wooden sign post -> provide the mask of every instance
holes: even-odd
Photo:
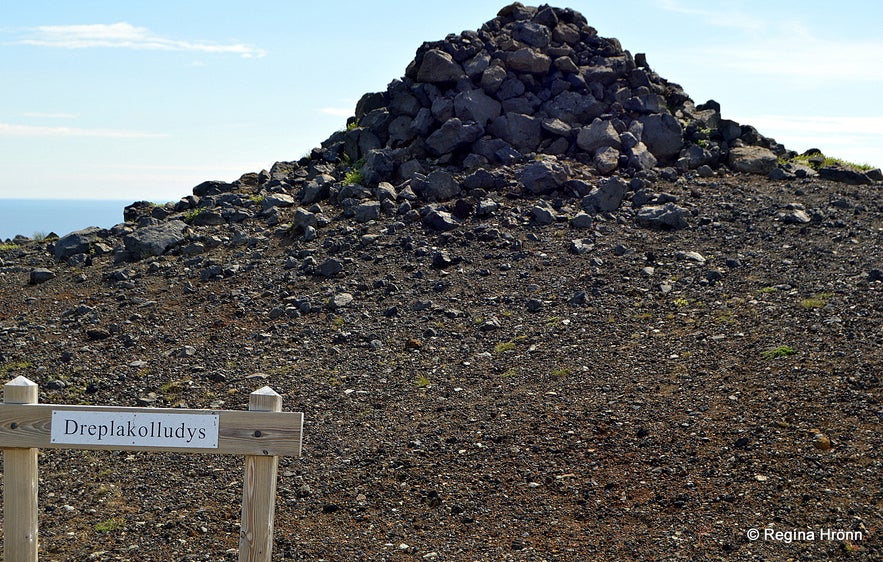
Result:
[[[279,456],[301,456],[303,413],[281,412],[281,396],[267,386],[250,394],[249,411],[164,409],[38,404],[38,385],[24,377],[18,377],[4,386],[4,400],[0,407],[0,443],[4,456],[4,560],[12,562],[36,562],[38,550],[37,488],[38,484],[37,452],[39,448],[52,448],[234,454],[245,455],[239,555],[240,562],[269,562],[271,558],[278,460]]]

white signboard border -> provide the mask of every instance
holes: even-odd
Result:
[[[218,449],[219,416],[215,414],[176,414],[144,412],[108,412],[94,411],[52,410],[51,443],[61,444],[160,447],[188,449],[193,448]]]

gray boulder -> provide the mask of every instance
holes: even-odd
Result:
[[[453,151],[456,149],[469,144],[478,139],[483,134],[484,130],[481,126],[476,123],[464,123],[458,118],[454,117],[445,121],[441,127],[430,135],[426,140],[426,148],[432,155],[439,156]]]
[[[685,228],[689,226],[686,220],[687,210],[673,203],[670,202],[663,205],[647,206],[640,209],[637,213],[636,219],[639,225],[652,228],[673,229],[678,229]]]
[[[493,120],[488,130],[491,134],[501,139],[522,153],[535,151],[542,138],[542,121],[531,115],[516,113],[507,113]]]
[[[344,268],[342,262],[335,258],[328,258],[319,265],[316,269],[316,274],[326,277],[333,277],[342,272]]]
[[[522,48],[508,54],[507,63],[510,69],[515,71],[536,74],[543,74],[548,72],[551,66],[552,62],[550,57],[541,52],[531,48]]]
[[[771,151],[765,148],[756,146],[733,147],[729,152],[728,163],[733,169],[743,172],[761,174],[769,174],[777,165],[777,156]]]
[[[191,224],[195,226],[216,226],[224,224],[226,221],[222,213],[218,210],[206,209],[202,209],[201,211],[190,219]]]
[[[54,251],[54,256],[56,260],[62,260],[76,254],[89,253],[91,245],[99,240],[102,229],[97,227],[90,227],[72,232],[64,236],[55,242]]]
[[[546,206],[541,204],[533,206],[531,212],[535,225],[545,225],[552,224],[555,220],[555,216],[552,210]]]
[[[549,28],[543,25],[533,22],[518,22],[514,27],[512,31],[512,38],[517,41],[524,43],[532,47],[540,48],[544,48],[548,46],[551,40],[551,32]]]
[[[435,170],[429,174],[426,180],[426,184],[424,194],[429,201],[446,201],[458,195],[461,191],[460,185],[452,175],[442,170]]]
[[[356,205],[354,209],[354,219],[358,222],[366,222],[377,219],[380,215],[381,205],[379,201],[368,201]]]
[[[683,130],[679,121],[669,113],[662,113],[644,116],[640,119],[643,129],[641,139],[655,157],[659,160],[666,160],[678,155],[683,145]]]
[[[573,228],[583,229],[592,228],[594,221],[592,216],[584,212],[580,211],[571,219],[570,223]]]
[[[595,153],[593,160],[593,163],[598,173],[605,175],[617,169],[619,162],[620,152],[616,148],[608,147],[599,148]]]
[[[388,109],[391,114],[398,116],[405,116],[414,117],[422,107],[418,99],[413,95],[405,91],[397,91],[390,101]]]
[[[544,118],[541,123],[542,129],[547,132],[564,137],[568,137],[571,133],[573,129],[569,124],[557,118]]]
[[[692,144],[682,151],[678,164],[680,167],[680,163],[682,160],[688,169],[696,169],[705,164],[707,164],[712,161],[712,156],[710,152],[699,145]]]
[[[507,75],[506,69],[500,66],[489,66],[482,74],[480,85],[485,92],[492,95],[498,91],[505,80]]]
[[[158,256],[185,240],[183,232],[187,226],[182,220],[173,220],[167,222],[138,229],[124,237],[123,241],[126,251],[132,259],[138,260],[150,256]]]
[[[549,158],[545,160],[533,162],[525,166],[518,175],[519,180],[528,192],[539,195],[550,193],[561,187],[567,180],[569,176],[569,172],[567,168],[552,158]]]
[[[465,62],[463,66],[465,73],[471,78],[475,78],[481,75],[489,66],[492,59],[488,53],[483,51],[474,56],[473,58]]]
[[[454,110],[455,116],[463,121],[472,121],[477,123],[483,127],[501,114],[501,103],[492,98],[479,89],[473,89],[458,94],[454,99]]]
[[[629,159],[628,162],[630,166],[639,170],[648,170],[653,168],[657,165],[657,160],[643,142],[638,142],[635,146],[630,149]]]
[[[227,182],[214,180],[210,180],[201,183],[193,188],[192,191],[195,196],[201,197],[211,195],[217,195],[223,193],[230,192],[234,190],[236,186]]]
[[[466,75],[463,69],[447,52],[436,49],[431,49],[425,53],[416,77],[419,82],[438,83],[455,82]]]
[[[436,209],[432,209],[423,219],[424,225],[433,230],[440,231],[449,231],[458,227],[459,223],[450,213]]]
[[[859,170],[836,165],[822,167],[818,172],[819,177],[823,179],[854,185],[869,185],[874,183],[874,171],[879,178],[879,170],[873,170],[869,173]]]
[[[541,110],[550,116],[571,124],[580,123],[588,123],[608,110],[606,104],[600,102],[591,94],[583,94],[570,90],[566,90],[541,105]]]
[[[612,212],[619,208],[628,190],[628,184],[619,177],[611,177],[600,180],[598,186],[582,199],[581,204],[586,211],[603,212]]]
[[[289,231],[295,234],[302,233],[309,227],[315,228],[318,223],[318,219],[317,215],[301,207],[298,207],[295,212],[294,218]]]
[[[578,72],[579,68],[570,56],[561,56],[552,61],[556,68],[562,72],[574,74]]]
[[[304,188],[300,197],[301,203],[308,205],[328,198],[330,193],[329,188],[331,182],[323,181],[322,176],[321,176],[310,181]]]
[[[364,164],[360,170],[363,176],[363,180],[367,185],[374,186],[380,182],[391,178],[394,170],[394,163],[386,150],[373,150],[368,153]]]
[[[395,187],[391,184],[387,182],[380,182],[375,190],[375,194],[378,200],[382,201],[387,200],[395,201],[397,198],[397,193]]]
[[[294,198],[290,195],[283,193],[275,193],[270,195],[265,196],[261,202],[263,211],[267,211],[276,207],[292,207],[295,203]]]
[[[48,269],[42,268],[37,268],[30,271],[29,276],[29,283],[33,285],[40,284],[50,280],[56,277],[56,274],[52,271]]]
[[[414,135],[413,118],[407,115],[400,115],[392,120],[389,125],[387,131],[390,143],[395,144],[409,140]]]
[[[600,148],[605,147],[611,147],[619,149],[621,144],[619,135],[613,125],[609,120],[603,120],[597,117],[590,125],[581,129],[577,138],[577,146],[581,149],[587,152],[593,153]]]

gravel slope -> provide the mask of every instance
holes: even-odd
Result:
[[[110,255],[96,255],[90,265],[74,267],[54,261],[45,243],[31,242],[0,252],[0,365],[6,381],[21,374],[41,384],[40,402],[246,409],[249,392],[267,384],[284,396],[284,409],[305,412],[304,456],[281,459],[274,560],[872,560],[881,558],[881,382],[883,223],[879,185],[856,187],[816,180],[774,182],[739,174],[653,184],[691,211],[688,229],[665,231],[636,227],[632,208],[595,216],[591,229],[574,229],[565,219],[537,227],[531,216],[532,199],[493,194],[499,212],[444,233],[383,218],[363,224],[337,219],[315,241],[291,240],[256,220],[233,226],[191,227],[191,238],[218,236],[222,243],[198,257],[171,254],[116,266]],[[40,455],[41,560],[236,560],[242,462],[234,457],[43,450]],[[330,278],[285,267],[289,258],[337,259],[343,270]],[[578,199],[549,200],[562,219],[579,211]],[[813,540],[766,537],[763,530],[816,532]],[[31,268],[48,267],[56,276],[38,285],[27,284]],[[797,203],[813,222],[789,225],[783,218]],[[203,279],[199,272],[214,264],[227,268],[228,277]],[[820,530],[849,532],[826,540]],[[746,538],[752,528],[762,530],[760,541]]]

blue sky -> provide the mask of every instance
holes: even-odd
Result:
[[[477,27],[494,16],[506,2],[450,0],[436,5],[401,1],[327,0],[323,2],[200,0],[83,0],[64,2],[41,0],[0,0],[0,77],[0,198],[78,198],[168,201],[178,199],[204,179],[234,180],[246,172],[268,169],[274,161],[298,159],[343,125],[364,92],[383,90],[392,79],[402,76],[419,43]],[[681,84],[696,103],[717,99],[725,117],[749,124],[797,151],[813,147],[848,160],[883,165],[883,108],[877,100],[883,88],[883,3],[852,0],[838,2],[646,0],[600,1],[577,0],[552,4],[580,10],[603,37],[617,37],[628,51],[647,53],[650,66],[666,79]]]

